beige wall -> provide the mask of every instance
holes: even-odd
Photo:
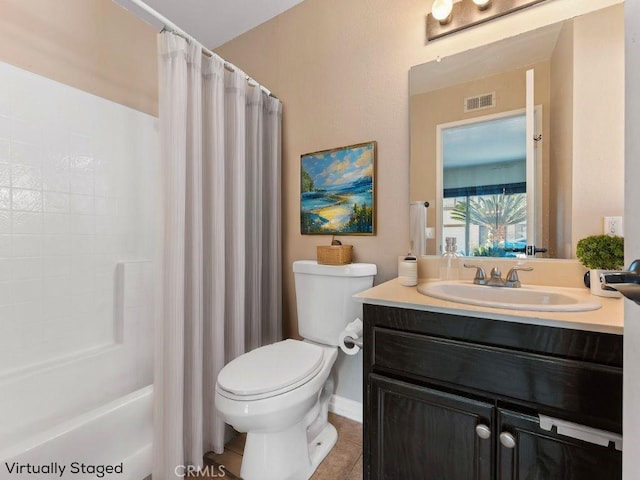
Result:
[[[441,124],[501,113],[525,108],[526,80],[526,71],[533,68],[535,72],[535,93],[536,105],[541,105],[544,113],[549,111],[550,90],[549,79],[549,62],[541,62],[536,64],[426,93],[410,96],[411,173],[410,178],[411,201],[428,200],[435,208],[436,202],[436,126]],[[467,113],[463,109],[465,98],[494,91],[496,95],[496,107]],[[543,179],[541,187],[542,195],[541,203],[543,211],[548,211],[548,176],[549,168],[548,142],[543,142],[543,163],[542,167]],[[437,254],[440,250],[437,239],[428,239],[427,244],[427,254]],[[548,222],[539,233],[543,245],[548,245]],[[428,226],[438,229],[434,207],[428,217]],[[543,115],[543,132],[549,131],[549,115]]]
[[[620,2],[622,0],[555,0],[427,44],[425,37],[425,19],[430,3],[423,0],[308,0],[217,49],[222,56],[245,70],[279,96],[284,104],[283,143],[283,229],[284,315],[285,335],[297,336],[293,279],[290,265],[294,259],[315,258],[315,245],[329,242],[325,237],[304,236],[299,233],[299,161],[302,153],[371,140],[378,141],[378,190],[377,235],[373,237],[348,237],[343,239],[353,244],[357,261],[375,262],[379,266],[378,283],[397,275],[397,255],[408,252],[409,140],[408,71],[411,66],[489,43],[546,25],[551,20],[558,21]]]
[[[552,61],[551,159],[552,179],[551,192],[552,238],[557,238],[555,246],[558,258],[574,258],[577,241],[586,236],[603,233],[603,216],[623,216],[624,209],[624,5],[616,5],[593,14],[581,16],[563,29],[556,45]]]
[[[553,239],[550,245],[550,253],[551,257],[571,258],[572,243],[571,236],[572,186],[573,132],[573,22],[568,22],[563,26],[551,59],[551,102],[553,106],[551,110],[550,151],[550,238]]]
[[[578,240],[586,236],[603,233],[603,216],[622,216],[624,211],[624,155],[624,48],[624,11],[622,5],[605,10],[602,14],[582,16],[574,21],[574,113],[572,215],[572,254]]]
[[[157,116],[157,95],[156,31],[147,24],[109,0],[0,0],[0,60],[35,73],[150,114]]]
[[[396,276],[396,256],[408,252],[408,141],[407,70],[415,58],[407,52],[403,53],[403,46],[422,41],[418,29],[424,20],[424,6],[410,1],[400,9],[397,2],[377,1],[308,0],[217,50],[223,57],[249,72],[252,76],[272,90],[283,102],[283,260],[285,335],[296,336],[295,298],[291,264],[295,259],[316,258],[315,245],[330,243],[330,237],[300,235],[299,190],[300,154],[373,140],[377,141],[377,236],[341,237],[343,243],[354,244],[355,261],[375,262],[378,266],[378,282]],[[411,31],[404,29],[413,23]]]

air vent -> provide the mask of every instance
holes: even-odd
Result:
[[[488,93],[476,96],[470,97],[465,98],[464,103],[464,113],[480,110],[491,108],[495,107],[495,92],[490,92],[492,93]]]

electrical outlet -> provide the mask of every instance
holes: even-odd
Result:
[[[623,216],[613,216],[611,217],[604,217],[604,234],[612,236],[623,236]]]
[[[425,229],[425,233],[426,239],[431,239],[435,238],[435,232],[434,228],[430,227],[426,227]]]

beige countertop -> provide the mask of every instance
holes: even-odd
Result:
[[[602,305],[601,309],[583,312],[543,312],[515,310],[477,306],[442,300],[418,293],[417,287],[402,286],[396,278],[355,295],[354,299],[363,303],[460,315],[514,322],[615,334],[623,334],[624,312],[624,300],[617,298],[596,297]],[[584,288],[571,288],[572,293],[592,299],[589,290]]]

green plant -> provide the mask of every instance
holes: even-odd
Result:
[[[463,222],[469,221],[470,224],[478,225],[487,227],[489,233],[489,237],[492,242],[504,241],[506,226],[523,222],[527,219],[526,194],[498,194],[494,195],[481,196],[476,199],[458,201],[451,211],[451,219]]]
[[[614,270],[622,268],[624,264],[624,241],[623,237],[603,235],[593,235],[582,239],[577,242],[576,255],[585,267],[592,269]]]
[[[472,252],[472,256],[502,257],[507,257],[508,254],[503,247],[500,247],[500,244],[496,242],[476,247]],[[510,255],[513,256],[513,254]]]

